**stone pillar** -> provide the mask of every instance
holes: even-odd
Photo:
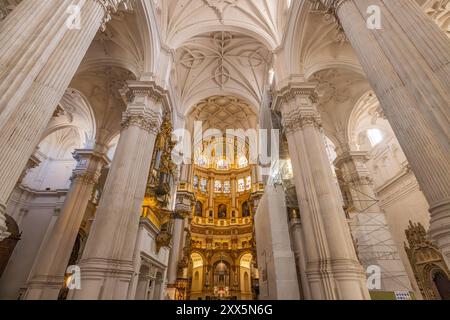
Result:
[[[293,250],[297,268],[297,273],[299,280],[299,288],[303,299],[308,300],[312,299],[308,282],[308,278],[306,273],[307,267],[305,256],[304,241],[304,237],[302,229],[301,221],[298,215],[290,217],[289,226],[293,243]]]
[[[126,95],[129,99],[127,109],[123,115],[122,130],[112,166],[108,175],[93,225],[80,263],[81,273],[81,290],[74,290],[73,299],[126,299],[133,272],[133,256],[144,197],[148,175],[150,168],[155,141],[162,121],[163,113],[162,99],[167,97],[164,91],[152,82],[129,81]]]
[[[449,264],[450,260],[450,128],[449,124],[450,114],[449,103],[450,99],[449,62],[450,58],[449,41],[441,36],[438,29],[430,27],[429,23],[416,23],[414,29],[406,30],[416,21],[423,21],[425,14],[418,11],[416,6],[408,1],[382,0],[322,0],[326,5],[335,12],[374,90],[418,181],[422,191],[429,202],[431,217],[430,234]],[[372,30],[368,29],[364,18],[369,5],[377,5],[381,8],[382,30]],[[396,12],[395,18],[390,12]]]
[[[307,83],[300,83],[281,90],[275,105],[281,111],[294,173],[294,178],[305,238],[305,250],[307,262],[307,275],[312,299],[369,299],[369,294],[365,282],[365,273],[357,259],[349,229],[334,180],[326,150],[322,130],[320,116],[317,110],[317,99],[315,91],[315,84]]]
[[[360,261],[366,269],[373,264],[380,267],[382,272],[381,281],[381,290],[386,291],[402,291],[406,290],[411,291],[412,289],[407,273],[399,255],[397,246],[393,239],[384,213],[378,205],[378,200],[373,189],[373,181],[369,171],[365,164],[368,159],[366,152],[352,151],[347,147],[339,150],[345,150],[339,154],[334,163],[336,167],[340,172],[341,180],[338,182],[350,198],[347,204],[350,221],[350,227],[355,243]]]
[[[89,201],[92,195],[94,186],[98,181],[102,167],[110,161],[105,157],[106,147],[99,145],[93,150],[79,149],[74,151],[74,157],[77,161],[77,165],[73,172],[72,178],[72,183],[57,221],[47,242],[38,256],[32,271],[27,290],[24,296],[25,299],[34,300],[40,299],[47,300],[56,300],[62,287],[65,273],[69,259]]]
[[[65,25],[68,18],[67,8],[73,1],[65,0],[56,0],[42,1],[24,0],[2,23],[0,34],[0,65],[2,72],[0,79],[0,175],[2,179],[0,186],[0,237],[5,230],[4,217],[6,203],[26,164],[40,140],[45,129],[56,107],[68,86],[99,28],[104,22],[110,11],[122,1],[110,0],[103,1],[95,0],[80,0],[73,2],[81,7],[81,29],[70,29]]]

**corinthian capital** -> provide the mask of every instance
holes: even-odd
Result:
[[[327,10],[334,12],[336,12],[342,4],[350,0],[312,0],[313,3],[316,3],[321,2]]]
[[[145,109],[139,110],[133,109],[129,109],[124,112],[122,116],[122,128],[127,128],[131,126],[136,126],[142,129],[157,135],[159,131],[161,124],[161,119],[162,115],[158,112],[150,109]]]
[[[124,128],[131,126],[137,126],[147,131],[157,134],[161,126],[163,116],[164,112],[170,112],[170,107],[169,96],[166,90],[159,86],[153,81],[128,81],[126,87],[122,92],[123,97],[127,105],[127,110],[123,113],[122,126]]]
[[[113,14],[117,12],[122,4],[125,9],[130,10],[132,7],[132,1],[134,0],[94,0],[97,1],[104,9],[105,14],[102,21],[101,28],[103,32],[106,28],[106,24],[111,20]]]
[[[321,120],[319,112],[317,110],[318,97],[315,89],[317,84],[315,83],[298,83],[294,84],[290,84],[278,92],[275,104],[276,104],[276,108],[280,110],[282,115],[282,124],[287,134],[294,132],[308,126],[313,126],[317,128],[321,128]]]

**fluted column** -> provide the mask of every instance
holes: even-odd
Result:
[[[320,117],[316,105],[315,84],[304,83],[282,89],[275,104],[281,109],[283,123],[286,133],[293,170],[297,195],[305,237],[306,271],[311,295],[311,299],[369,299],[365,281],[365,274],[356,256],[349,229],[337,190],[335,186],[325,146]]]
[[[336,14],[374,90],[418,181],[422,191],[429,202],[431,217],[430,234],[449,264],[450,260],[450,112],[449,104],[450,98],[449,64],[450,60],[449,40],[439,35],[439,30],[430,27],[429,23],[419,23],[412,29],[406,31],[412,22],[406,23],[407,19],[418,21],[424,20],[423,13],[418,12],[414,5],[407,3],[415,1],[375,0],[323,0]],[[364,19],[368,5],[378,5],[381,10],[382,30],[369,30]],[[419,32],[419,28],[426,28],[427,35],[424,30]],[[392,11],[401,8],[402,12]]]
[[[134,81],[128,83],[128,91],[126,95],[130,100],[126,110],[123,115],[122,129],[115,155],[104,189],[90,234],[80,263],[81,273],[81,290],[74,290],[72,299],[126,299],[128,290],[133,274],[133,257],[142,205],[155,142],[162,120],[163,113],[162,98],[164,93],[152,83]]]
[[[0,40],[1,45],[0,52],[0,141],[0,175],[2,182],[0,186],[0,234],[5,231],[4,219],[5,205],[28,160],[39,142],[46,127],[56,107],[68,86],[100,26],[111,9],[117,7],[119,0],[79,0],[74,2],[67,0],[50,0],[42,1],[25,0],[1,23]],[[65,25],[70,15],[65,12],[70,4],[77,4],[81,9],[81,29],[70,29]]]
[[[340,151],[334,163],[336,167],[340,172],[340,179],[339,183],[349,196],[348,213],[350,220],[350,228],[356,243],[359,259],[365,268],[375,264],[380,267],[382,272],[381,283],[381,289],[385,291],[391,291],[412,290],[405,268],[400,258],[397,246],[393,238],[389,227],[387,223],[385,214],[378,205],[378,199],[373,188],[373,180],[366,165],[368,159],[367,152],[355,151],[350,151],[349,146],[339,149]]]
[[[67,265],[89,201],[92,195],[93,189],[101,174],[101,170],[109,161],[105,155],[106,151],[106,146],[98,145],[95,150],[79,149],[74,151],[74,157],[77,161],[77,165],[73,172],[71,185],[60,214],[57,221],[47,242],[39,254],[36,262],[33,268],[26,293],[24,299],[35,300],[39,299],[50,300],[56,300],[61,290]]]

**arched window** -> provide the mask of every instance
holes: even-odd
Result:
[[[246,179],[245,184],[245,188],[246,190],[250,190],[251,189],[251,185],[252,181],[251,176],[248,176]]]
[[[238,180],[238,192],[244,192],[245,190],[245,183],[243,178],[239,179]]]
[[[220,159],[217,161],[216,168],[219,170],[228,170],[230,167],[230,163],[228,159]]]
[[[223,192],[222,187],[222,182],[219,180],[215,180],[214,187],[214,191],[217,193],[221,193]]]
[[[372,128],[367,131],[367,135],[369,139],[370,143],[372,147],[377,145],[378,144],[383,140],[383,136],[382,132],[378,129],[376,128]]]
[[[226,193],[230,193],[231,191],[231,185],[229,180],[225,180],[227,181],[224,181],[223,192]]]
[[[243,168],[248,166],[248,161],[246,157],[244,156],[240,156],[238,162],[238,166],[239,168]]]
[[[195,175],[193,179],[193,187],[194,189],[198,189],[199,185],[199,179],[197,175]]]
[[[200,188],[201,192],[206,193],[207,189],[207,179],[203,178],[201,179]]]

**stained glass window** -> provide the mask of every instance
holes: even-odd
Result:
[[[199,184],[199,180],[197,175],[195,175],[193,181],[193,187],[194,189],[198,189],[199,185],[198,182]]]
[[[219,159],[217,162],[217,169],[220,170],[228,170],[229,168],[229,161],[226,159]]]
[[[248,161],[246,157],[245,156],[241,156],[238,161],[238,167],[241,168],[246,167],[248,165]]]
[[[222,191],[222,182],[220,180],[216,180],[214,186],[214,191],[217,193],[221,193]]]
[[[245,184],[245,188],[246,190],[250,190],[251,188],[251,176],[248,176],[246,179]]]
[[[202,192],[206,193],[207,191],[207,179],[203,178],[202,177],[200,186],[201,192]]]
[[[230,181],[224,181],[224,187],[223,185],[224,193],[230,193],[231,191],[231,186]]]
[[[238,192],[242,192],[245,191],[245,183],[243,178],[242,178],[238,180]]]

